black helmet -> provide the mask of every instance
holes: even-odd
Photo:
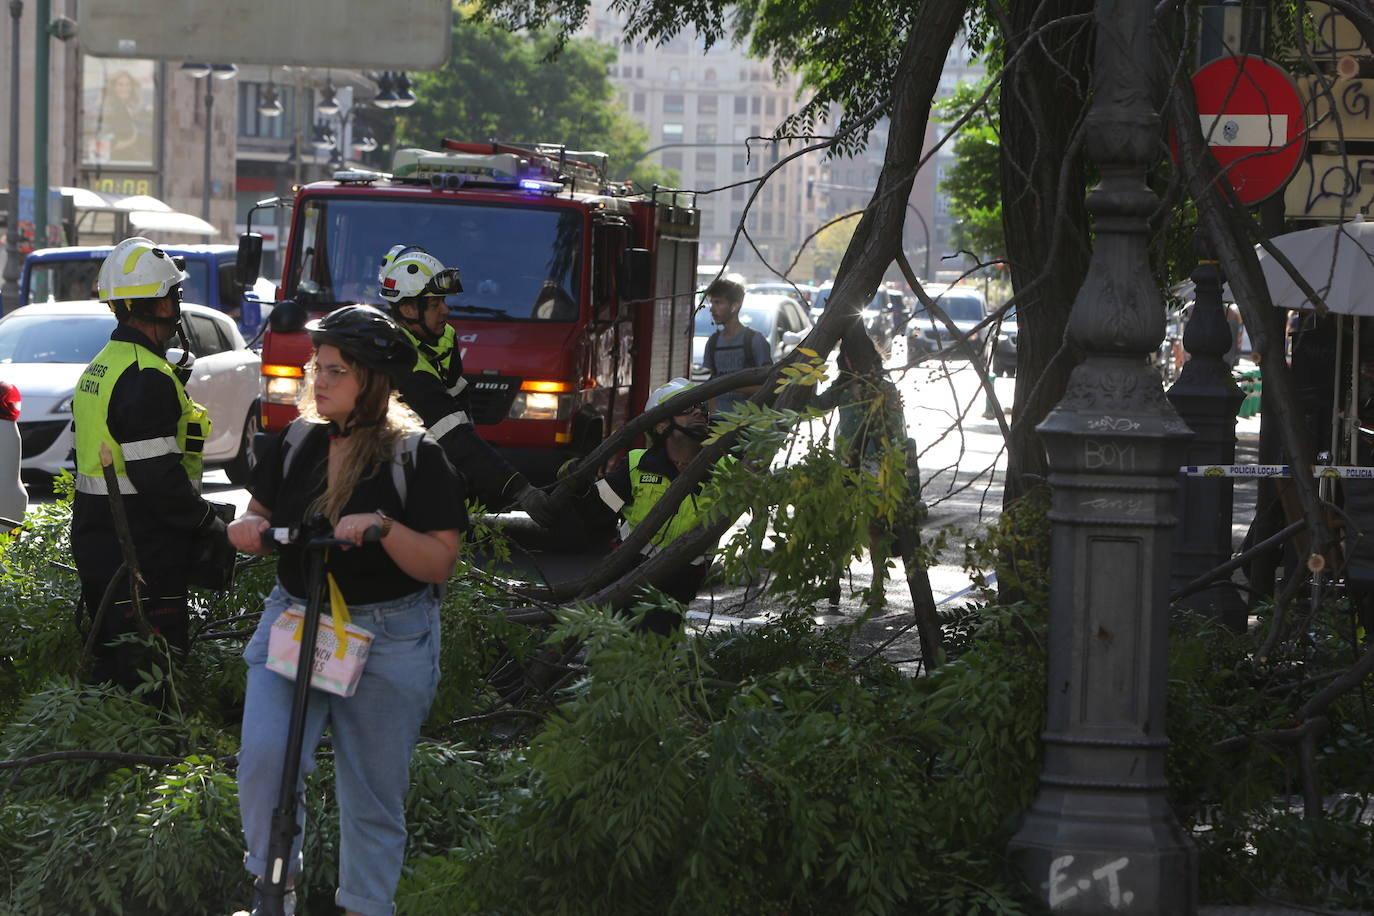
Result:
[[[408,336],[393,319],[377,308],[366,305],[347,305],[305,325],[316,347],[326,344],[335,346],[358,362],[372,370],[388,375],[394,382],[399,383],[412,369],[416,361],[416,351]]]

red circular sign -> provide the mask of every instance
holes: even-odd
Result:
[[[1255,204],[1281,190],[1292,177],[1304,155],[1306,134],[1302,100],[1289,76],[1278,66],[1255,55],[1219,58],[1200,69],[1192,78],[1202,132],[1224,175],[1243,204]]]

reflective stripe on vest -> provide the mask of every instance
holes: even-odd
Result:
[[[95,477],[84,474],[77,474],[75,480],[75,491],[92,495],[108,496],[109,491],[106,481],[103,476]],[[126,477],[116,477],[119,493],[126,495],[131,495],[137,492],[131,481]]]
[[[629,476],[632,498],[621,510],[624,521],[621,531],[624,537],[642,522],[674,481],[663,475],[639,471],[639,463],[646,449],[636,449],[629,452]],[[699,505],[697,494],[689,494],[678,507],[674,515],[669,518],[652,537],[644,552],[651,554],[666,546],[697,526],[698,520],[705,507],[704,502]]]
[[[177,453],[190,481],[199,492],[203,466],[202,451],[212,425],[205,408],[190,399],[169,363],[146,348],[132,342],[111,340],[85,369],[78,383],[72,407],[76,439],[76,490],[93,495],[109,495],[99,455],[101,444],[109,445],[120,493],[131,495],[138,492],[128,477],[126,464]],[[119,378],[130,370],[154,369],[167,375],[174,385],[180,406],[176,435],[118,443],[108,429],[109,400]]]
[[[435,440],[441,440],[444,435],[463,424],[471,424],[471,420],[467,412],[459,410],[447,415],[431,426],[428,431]]]

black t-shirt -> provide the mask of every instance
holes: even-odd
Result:
[[[365,472],[340,515],[380,510],[415,531],[468,530],[464,486],[439,445],[426,435],[420,444],[407,477],[407,496],[404,507],[394,486],[392,470],[387,462],[378,462]],[[306,510],[327,485],[328,427],[319,424],[298,446],[285,481],[282,477],[284,432],[270,439],[251,475],[248,491],[269,510],[273,527],[297,527],[303,522]],[[349,549],[330,548],[327,568],[334,576],[345,599],[351,604],[366,604],[398,598],[418,591],[426,585],[404,573],[378,543],[369,543]],[[301,598],[309,598],[306,551],[300,546],[286,546],[279,549],[278,580],[289,593]]]

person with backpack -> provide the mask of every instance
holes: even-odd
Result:
[[[713,321],[720,327],[710,335],[706,344],[703,364],[711,379],[742,369],[771,365],[772,361],[767,339],[759,332],[742,324],[739,317],[745,293],[743,285],[735,281],[720,276],[708,286],[705,293]],[[747,386],[736,390],[718,395],[715,400],[715,413],[722,413],[747,400],[760,386]]]
[[[248,512],[229,526],[229,537],[237,549],[254,555],[270,552],[262,537],[269,528],[315,527],[358,546],[329,550],[324,561],[332,592],[336,586],[353,624],[371,633],[371,644],[355,691],[349,697],[312,688],[306,715],[297,810],[304,823],[303,776],[313,770],[314,752],[327,727],[333,737],[341,835],[336,903],[352,915],[390,916],[406,843],[404,812],[411,754],[439,680],[439,586],[449,578],[458,555],[461,533],[468,527],[462,482],[440,447],[393,394],[415,362],[415,350],[405,332],[384,312],[366,305],[345,306],[307,325],[316,349],[298,419],[263,445],[251,474]],[[237,775],[249,871],[261,879],[266,870],[272,813],[278,798],[294,681],[268,667],[272,628],[288,610],[303,607],[309,595],[306,547],[290,544],[279,549],[277,584],[266,600],[264,614],[243,654],[249,668]],[[288,861],[293,874],[300,868],[300,833]],[[381,539],[364,541],[371,528]]]

